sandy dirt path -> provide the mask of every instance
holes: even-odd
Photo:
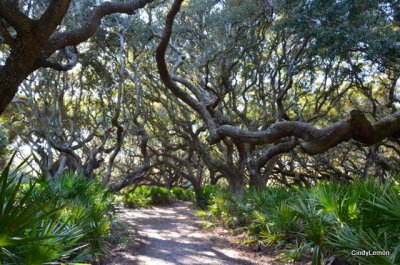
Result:
[[[113,258],[106,264],[111,264],[168,265],[176,264],[183,265],[226,264],[279,264],[271,261],[272,259],[254,252],[241,250],[236,248],[225,238],[218,235],[205,232],[201,227],[199,218],[194,215],[194,211],[191,207],[189,203],[177,203],[173,205],[154,207],[150,209],[119,209],[119,215],[135,233],[135,246],[131,246],[124,250],[117,250],[112,254]]]

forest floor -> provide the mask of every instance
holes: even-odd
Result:
[[[205,230],[201,225],[201,220],[194,214],[195,210],[191,203],[180,202],[172,205],[153,207],[149,209],[132,209],[122,208],[118,209],[118,215],[127,225],[129,230],[133,233],[134,238],[132,242],[124,247],[115,249],[111,252],[110,259],[105,264],[118,265],[138,264],[141,265],[170,265],[174,264],[185,265],[222,264],[243,264],[247,265],[264,264],[285,264],[274,262],[275,255],[268,255],[252,251],[248,248],[235,243],[236,238],[229,236],[227,232],[222,229]]]

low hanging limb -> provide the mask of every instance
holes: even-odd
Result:
[[[350,114],[350,118],[346,120],[342,120],[322,129],[318,129],[308,123],[296,121],[287,121],[275,123],[263,131],[246,131],[230,125],[223,125],[217,128],[217,133],[222,137],[231,137],[245,143],[249,143],[259,145],[273,143],[285,137],[289,137],[293,136],[303,140],[300,145],[305,153],[312,155],[321,153],[343,142],[353,139],[367,145],[371,145],[389,137],[398,137],[400,132],[400,112],[387,116],[375,123],[371,124],[362,112],[358,110],[353,110]]]
[[[140,149],[143,156],[143,162],[141,166],[133,170],[126,175],[121,182],[113,184],[110,185],[110,191],[112,192],[116,192],[127,186],[134,184],[137,181],[144,178],[149,172],[150,166],[150,158],[147,150],[148,136],[147,132],[143,129],[140,133],[141,138]]]

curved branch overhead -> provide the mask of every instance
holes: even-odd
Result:
[[[277,156],[283,153],[286,153],[290,151],[296,147],[299,141],[295,138],[291,139],[291,140],[274,145],[270,148],[264,153],[260,156],[258,158],[255,162],[256,168],[258,171],[264,166],[275,156]]]
[[[80,27],[71,31],[66,32],[56,33],[50,37],[45,49],[51,52],[62,49],[68,46],[74,46],[87,40],[94,35],[101,22],[102,18],[108,15],[116,13],[122,13],[132,15],[137,9],[142,8],[147,4],[152,2],[154,0],[133,0],[125,2],[106,2],[93,9],[89,14],[84,24]]]
[[[308,123],[296,121],[286,121],[275,123],[263,131],[246,131],[230,125],[222,125],[217,130],[219,135],[225,137],[229,136],[245,143],[249,143],[259,145],[273,143],[283,138],[292,136],[297,137],[303,140],[301,144],[303,150],[308,154],[313,155],[321,153],[345,141],[353,139],[367,145],[371,145],[379,142],[388,137],[398,137],[400,133],[400,112],[387,116],[375,123],[371,124],[367,119],[363,113],[357,110],[351,111],[349,119],[337,122],[323,129],[318,129]]]
[[[207,125],[211,136],[210,138],[216,140],[216,131],[215,124],[213,120],[211,115],[207,109],[206,104],[198,101],[192,97],[179,87],[173,80],[169,72],[165,58],[165,54],[168,47],[170,39],[172,34],[172,30],[175,17],[179,11],[183,0],[175,0],[167,16],[164,31],[159,44],[156,50],[156,56],[157,66],[160,78],[166,87],[176,96],[188,105],[194,110],[199,113]]]

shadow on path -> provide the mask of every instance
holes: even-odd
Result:
[[[119,216],[128,224],[129,228],[137,231],[136,240],[137,246],[134,250],[134,253],[126,252],[119,252],[115,253],[116,256],[110,264],[125,264],[156,265],[160,264],[167,265],[175,264],[180,265],[226,264],[241,264],[245,265],[262,264],[271,264],[273,263],[257,262],[243,252],[231,248],[231,246],[218,244],[210,241],[209,237],[201,231],[198,218],[194,216],[189,203],[180,203],[172,205],[155,207],[148,209],[119,209]]]

